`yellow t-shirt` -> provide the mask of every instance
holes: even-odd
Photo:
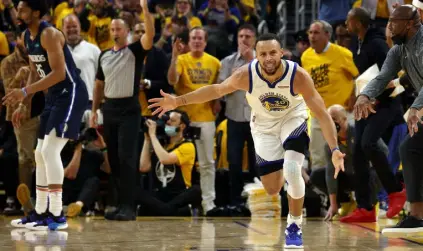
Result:
[[[98,18],[98,17],[94,19],[95,27],[95,37],[98,47],[99,45],[100,50],[104,50],[113,47],[114,43],[112,36],[110,34],[110,29],[112,18],[110,17]]]
[[[179,96],[196,90],[204,86],[211,85],[215,83],[221,66],[220,61],[216,58],[206,53],[205,53],[199,58],[192,57],[190,53],[187,53],[182,55],[178,56],[177,65],[177,71],[180,76],[178,83],[174,86],[175,93]],[[205,103],[182,106],[180,109],[186,112],[192,122],[210,122],[215,120],[215,116],[212,111],[211,102],[205,102]]]
[[[185,142],[180,145],[175,149],[172,151],[177,157],[179,161],[181,170],[184,180],[185,184],[187,187],[191,187],[191,179],[192,169],[194,165],[195,161],[196,151],[193,143],[191,142]],[[172,147],[174,146],[170,145],[166,148],[169,149],[174,148]]]
[[[189,21],[190,28],[196,27],[200,27],[202,26],[202,22],[201,21],[198,17],[194,16],[192,16]],[[165,21],[165,25],[167,25],[171,23],[172,21],[171,22],[171,17],[166,17]]]
[[[326,51],[318,54],[310,47],[304,52],[301,58],[302,66],[312,77],[316,89],[322,97],[327,107],[337,104],[345,106],[346,102],[350,97],[354,87],[353,79],[359,74],[358,70],[353,61],[352,53],[347,49],[335,44],[331,43]]]
[[[8,40],[6,36],[3,32],[0,31],[0,55],[5,56],[9,55],[10,53]]]
[[[55,23],[54,23],[56,28],[62,31],[63,29],[63,19],[67,16],[75,12],[73,8],[64,8],[56,18],[55,16]]]
[[[53,12],[53,24],[56,24],[57,22],[58,17],[60,16],[62,11],[69,8],[69,5],[67,1],[65,1],[63,2],[56,6],[56,7]]]
[[[149,105],[147,100],[146,93],[144,91],[140,91],[138,96],[141,108],[141,115],[144,116],[151,116],[152,114],[150,110],[149,108],[148,110],[148,105]]]

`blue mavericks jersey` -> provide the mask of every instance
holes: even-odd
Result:
[[[40,78],[43,78],[49,74],[51,70],[48,60],[48,56],[46,50],[42,47],[41,42],[41,35],[44,29],[50,27],[51,25],[44,21],[42,21],[39,27],[39,31],[36,37],[31,41],[29,29],[25,31],[24,42],[28,52],[30,60],[34,63],[35,67]],[[80,70],[76,66],[73,59],[71,53],[65,43],[63,50],[65,59],[66,75],[66,79],[50,87],[48,91],[49,95],[53,94],[57,94],[63,92],[65,88],[68,91],[73,90],[77,91],[81,88],[85,88],[85,84],[80,77]]]

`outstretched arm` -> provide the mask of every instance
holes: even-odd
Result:
[[[319,122],[324,136],[332,152],[332,159],[335,169],[335,178],[336,178],[340,170],[344,170],[343,159],[343,154],[339,150],[337,142],[337,134],[334,122],[328,113],[325,105],[323,100],[315,88],[312,79],[304,69],[298,66],[294,81],[294,92],[302,95],[308,107],[313,113]]]
[[[172,110],[180,106],[191,104],[205,103],[206,102],[217,99],[225,95],[233,92],[237,90],[249,91],[249,81],[248,64],[239,69],[230,77],[220,84],[215,84],[199,88],[197,90],[178,97],[175,97],[162,91],[161,92],[163,98],[154,98],[149,100],[150,103],[154,103],[147,108],[151,109],[157,107],[157,108],[153,113],[153,115],[160,113],[159,117],[168,111]]]
[[[153,40],[155,33],[154,22],[154,18],[149,11],[148,6],[147,0],[140,0],[140,5],[142,6],[142,10],[144,15],[145,29],[145,34],[142,35],[141,39],[141,43],[144,49],[145,50],[149,50],[152,48],[153,44]]]

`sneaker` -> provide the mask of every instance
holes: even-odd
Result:
[[[27,185],[22,183],[22,184],[19,185],[17,189],[17,198],[19,202],[22,206],[25,214],[26,214],[31,211],[34,210],[34,206],[31,200],[31,193]]]
[[[341,218],[340,221],[344,223],[363,222],[375,222],[377,221],[376,216],[376,211],[374,207],[371,211],[370,211],[363,208],[357,208],[357,209],[347,216]]]
[[[14,227],[26,227],[27,224],[32,224],[44,219],[44,215],[36,214],[38,213],[34,210],[30,212],[28,212],[30,213],[26,216],[20,219],[16,219],[11,221],[11,225]]]
[[[355,200],[351,200],[353,201],[343,203],[339,203],[341,204],[341,206],[338,210],[338,212],[339,216],[344,217],[342,216],[347,216],[347,215],[352,213],[357,208],[357,204]]]
[[[48,213],[46,217],[42,220],[38,221],[34,224],[27,224],[27,228],[31,230],[41,231],[52,230],[62,230],[68,228],[68,225],[65,217],[62,212],[60,216],[57,216],[57,217],[50,213]]]
[[[423,220],[420,220],[415,217],[411,216],[405,216],[396,226],[392,227],[383,228],[382,233],[384,236],[393,237],[397,237],[398,235],[403,236],[418,235],[423,234]]]
[[[293,223],[288,227],[286,228],[285,233],[285,244],[284,248],[287,249],[303,249],[303,245],[302,232],[299,226],[296,225],[298,224]]]
[[[115,219],[113,220],[122,221],[132,221],[136,220],[135,210],[133,209],[129,206],[121,206],[120,210],[118,212],[115,216]]]
[[[389,204],[388,209],[385,217],[392,218],[400,213],[403,208],[406,201],[406,192],[404,188],[401,192],[392,193],[388,195],[389,199]]]

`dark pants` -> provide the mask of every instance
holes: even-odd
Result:
[[[358,207],[370,210],[373,206],[371,202],[371,190],[370,177],[369,160],[371,163],[375,170],[380,181],[388,194],[401,191],[403,187],[396,179],[389,162],[386,154],[383,149],[378,146],[377,142],[385,131],[390,127],[395,117],[402,114],[402,110],[400,108],[400,99],[393,99],[392,101],[381,107],[376,107],[376,113],[371,115],[365,120],[356,121],[355,130],[355,142],[353,160],[353,164],[355,173],[356,191],[356,196]]]
[[[133,207],[135,198],[134,193],[138,175],[137,168],[137,162],[139,161],[138,144],[138,139],[141,117],[139,108],[128,108],[128,105],[134,106],[134,104],[130,102],[126,104],[117,100],[113,101],[107,100],[103,107],[104,119],[104,136],[105,142],[108,148],[108,157],[113,176],[117,177],[118,189],[118,198],[119,204]]]
[[[248,162],[250,174],[255,177],[257,176],[256,173],[255,162],[256,164],[255,156],[254,143],[251,135],[251,131],[250,127],[249,122],[238,122],[228,119],[227,122],[227,151],[229,167],[230,187],[230,193],[231,203],[234,207],[242,203],[241,195],[244,185],[244,180],[242,168],[243,156],[243,151],[245,143],[247,141],[248,157]]]
[[[407,201],[412,203],[419,202],[423,202],[423,169],[422,165],[423,161],[423,126],[418,122],[418,132],[412,137],[407,135],[400,147],[400,156],[402,161],[404,181],[406,188],[407,197]]]
[[[177,194],[171,194],[164,192],[160,192],[151,193],[147,191],[143,190],[140,191],[137,200],[140,203],[142,215],[155,216],[180,216],[180,212],[185,211],[184,209],[190,205],[201,205],[201,190],[199,185],[195,185]]]
[[[337,190],[336,188],[337,202],[342,203],[352,201],[349,195],[352,190],[353,192],[353,175],[345,172],[340,172],[337,178]],[[327,184],[327,171],[326,173],[327,168],[320,168],[313,170],[310,176],[311,183],[315,186],[320,190],[326,192],[330,196]]]
[[[6,193],[6,196],[16,197],[16,191],[18,184],[18,166],[19,166],[17,153],[10,153],[4,152],[0,158],[0,177],[4,184],[4,188]]]
[[[97,177],[91,177],[87,178],[82,186],[79,186],[73,183],[73,181],[65,178],[63,185],[63,204],[66,205],[79,201],[83,202],[84,208],[91,209],[94,204],[95,200],[96,200],[100,185],[100,179]]]

